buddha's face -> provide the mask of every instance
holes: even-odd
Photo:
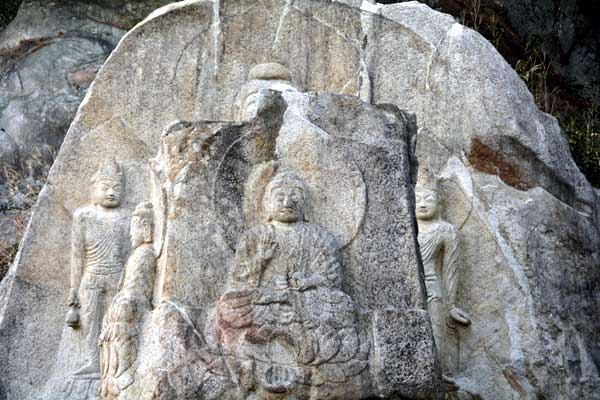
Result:
[[[153,224],[151,219],[142,217],[138,215],[134,215],[131,220],[130,231],[130,236],[132,247],[135,248],[144,243],[148,243],[152,241],[153,229]]]
[[[415,194],[416,212],[416,216],[418,220],[429,220],[434,219],[437,215],[440,207],[438,194],[432,190],[417,190]]]
[[[95,182],[94,189],[94,195],[95,203],[103,207],[108,208],[113,208],[118,207],[121,203],[123,185],[121,181],[117,179],[102,179]]]
[[[293,223],[304,219],[304,207],[305,197],[302,189],[298,187],[283,186],[281,187],[276,187],[271,190],[271,195],[268,204],[268,213],[271,220],[286,223]]]

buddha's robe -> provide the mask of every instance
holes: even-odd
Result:
[[[237,252],[235,269],[232,274],[230,288],[217,303],[217,324],[221,342],[226,352],[239,358],[292,366],[324,366],[320,370],[325,371],[327,363],[343,363],[352,359],[359,350],[359,340],[356,325],[355,307],[350,297],[341,290],[341,266],[337,245],[333,236],[322,226],[304,222],[286,225],[262,224],[251,229],[242,237]],[[257,257],[262,242],[275,242],[275,250],[271,259],[262,263]],[[340,371],[338,379],[345,379],[347,371]]]

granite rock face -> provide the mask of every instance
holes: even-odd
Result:
[[[195,0],[162,7],[125,36],[98,75],[75,120],[39,200],[17,260],[0,288],[0,392],[7,398],[43,398],[54,364],[80,361],[61,356],[62,349],[83,349],[75,330],[64,326],[65,302],[69,294],[70,236],[75,210],[88,204],[88,179],[110,154],[121,164],[127,180],[121,208],[132,212],[138,203],[151,199],[154,209],[156,272],[152,312],[143,307],[143,319],[116,319],[138,333],[138,381],[123,379],[106,390],[123,398],[171,399],[223,393],[296,393],[299,381],[311,386],[301,362],[312,358],[309,346],[278,339],[292,336],[295,312],[316,297],[318,304],[340,304],[338,318],[327,320],[327,305],[305,320],[326,324],[343,323],[347,335],[328,335],[332,350],[339,341],[356,345],[370,343],[368,365],[348,387],[356,397],[371,395],[422,397],[435,392],[436,363],[431,360],[431,327],[424,323],[425,288],[416,258],[411,181],[415,183],[414,120],[397,109],[414,111],[419,129],[416,154],[421,168],[427,167],[438,180],[444,220],[456,228],[458,247],[455,304],[470,317],[471,325],[457,327],[452,335],[453,355],[445,372],[461,390],[446,396],[491,399],[542,397],[549,399],[598,398],[600,383],[598,364],[600,241],[597,194],[574,165],[555,118],[538,111],[523,82],[487,41],[447,16],[416,2],[377,7],[369,2],[274,1],[248,2]],[[271,296],[267,302],[253,294],[279,285],[275,273],[256,284],[250,272],[264,263],[283,264],[271,242],[295,244],[304,231],[311,249],[317,248],[343,270],[341,287],[333,280],[310,285],[300,273],[292,282],[305,290],[291,301]],[[278,188],[306,188],[311,212],[308,222],[319,222],[319,229],[297,218],[293,235],[270,233],[269,221],[252,214],[266,205],[245,200],[262,196],[245,182],[260,182],[265,189],[278,172],[292,171],[300,178]],[[269,304],[279,304],[291,322],[274,337],[267,317],[275,312]],[[286,91],[281,95],[239,95],[249,79],[273,81],[253,87]],[[78,390],[100,393],[99,378],[89,378]],[[252,67],[274,61],[286,66],[289,73],[269,67],[258,73]],[[266,351],[281,368],[269,369],[258,355]],[[393,372],[416,359],[418,368],[407,375]],[[251,320],[235,327],[230,316],[237,311]],[[247,121],[239,107],[258,110],[257,116]],[[377,337],[396,334],[398,339],[378,342]],[[391,131],[404,138],[396,143],[386,135]],[[218,348],[223,349],[221,361],[210,359]],[[291,89],[330,93],[301,95]],[[238,288],[235,277],[251,279]],[[363,327],[371,326],[367,339],[360,335]],[[361,214],[360,199],[366,199],[366,211]],[[226,375],[206,371],[219,371],[229,364]],[[187,382],[205,382],[201,388]]]
[[[410,4],[384,7],[382,13],[407,27],[422,39],[421,47],[413,50],[415,41],[402,33],[382,30],[389,41],[376,47],[379,60],[374,72],[374,102],[387,101],[416,112],[419,128],[417,155],[420,167],[428,167],[440,180],[440,193],[445,206],[444,218],[457,227],[460,246],[458,260],[460,271],[456,303],[471,316],[471,327],[459,328],[453,339],[457,355],[452,373],[463,390],[487,398],[510,398],[514,396],[544,396],[548,398],[597,398],[600,379],[598,371],[598,328],[600,321],[591,310],[597,308],[600,267],[600,240],[596,194],[572,161],[567,144],[555,119],[537,110],[525,86],[489,43],[476,33],[457,24],[449,17],[431,13],[424,5]],[[399,46],[411,52],[411,56],[396,57],[391,49]],[[440,25],[422,23],[435,15]],[[402,75],[405,79],[392,79],[389,72]]]

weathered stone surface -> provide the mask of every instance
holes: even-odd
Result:
[[[371,103],[390,103],[416,113],[419,126],[417,157],[441,179],[441,196],[446,202],[444,218],[459,229],[461,275],[457,290],[457,301],[474,322],[458,338],[460,356],[454,377],[463,392],[494,400],[538,395],[550,399],[598,397],[598,287],[600,236],[598,226],[597,194],[575,167],[555,119],[538,111],[524,84],[483,37],[417,2],[381,7],[363,1],[363,11],[344,2],[302,1],[290,2],[188,1],[162,8],[128,34],[104,66],[69,133],[40,201],[15,265],[0,289],[0,384],[7,397],[25,398],[41,389],[61,335],[68,280],[65,271],[72,213],[89,199],[81,189],[107,153],[122,161],[129,180],[123,207],[129,210],[148,197],[147,160],[155,156],[161,146],[160,133],[170,121],[230,121],[238,118],[234,105],[251,67],[274,60],[290,68],[292,84],[299,90],[354,94]],[[189,224],[183,212],[170,215],[177,227],[169,233],[161,251],[191,260],[196,255],[180,243],[190,231],[214,252],[206,266],[159,263],[169,278],[155,288],[173,302],[160,305],[152,319],[170,322],[146,339],[153,348],[170,349],[170,343],[196,355],[203,345],[190,326],[200,326],[209,310],[194,308],[219,299],[227,280],[222,261],[233,254],[237,237],[259,221],[242,225]],[[347,292],[355,302],[377,308],[389,302],[401,309],[420,300],[407,293],[394,293],[394,285],[375,274],[373,278],[350,267]],[[340,117],[308,120],[326,132],[351,131],[362,118],[359,113],[352,125]],[[362,250],[379,255],[369,262],[386,263],[392,243],[370,241]],[[413,211],[390,202],[373,211],[379,217],[404,218]],[[199,375],[205,366],[193,364],[194,356],[185,355],[167,365],[196,365],[197,371],[181,368],[178,380]],[[206,292],[195,291],[185,272],[197,269],[211,285]],[[190,218],[210,218],[194,200],[183,196],[175,203],[196,211]],[[230,219],[239,221],[240,197],[218,197],[233,204]],[[397,233],[401,226],[376,224],[369,233]],[[158,374],[145,380],[166,388],[169,376]],[[175,387],[160,394],[165,398],[186,398]],[[174,177],[172,190],[175,195],[187,182]],[[206,384],[222,389],[224,380],[217,376]],[[333,162],[326,170],[337,170],[335,152],[323,159]],[[325,104],[318,102],[310,107],[329,109],[340,99]],[[216,122],[203,125],[209,131],[227,124]],[[211,187],[199,201],[210,205]],[[193,305],[183,313],[176,308],[178,302]],[[384,169],[376,179],[394,180]],[[358,141],[374,140],[363,132]],[[163,350],[151,360],[161,363]],[[350,265],[359,260],[342,257]],[[323,200],[332,195],[323,190]]]
[[[431,11],[421,4],[408,4],[383,7],[382,13],[410,29],[422,42],[397,30],[382,30],[389,40],[374,47],[379,60],[375,74],[401,74],[402,80],[374,76],[376,101],[387,101],[416,112],[420,127],[417,154],[421,165],[429,167],[442,178],[442,197],[446,205],[446,219],[458,228],[461,250],[459,261],[462,269],[457,301],[472,317],[473,325],[462,331],[457,348],[459,355],[457,382],[463,389],[486,398],[509,398],[513,396],[542,395],[548,398],[597,398],[600,381],[598,370],[598,329],[600,321],[590,310],[598,307],[597,295],[600,270],[600,239],[595,192],[571,160],[567,144],[555,119],[537,110],[525,86],[493,48],[476,33],[457,24],[450,18],[430,16]],[[394,57],[391,45],[409,49],[411,57]],[[422,19],[437,19],[438,24],[425,24]]]
[[[306,95],[290,90],[282,96],[257,98],[258,117],[242,125],[219,123],[174,123],[163,133],[159,155],[153,162],[167,208],[167,228],[162,250],[158,296],[180,314],[187,325],[172,334],[183,342],[190,326],[201,341],[195,348],[202,355],[195,358],[166,349],[157,354],[155,349],[143,346],[137,380],[120,398],[138,398],[142,392],[162,396],[171,393],[194,393],[203,398],[247,398],[253,394],[260,398],[365,398],[375,395],[403,395],[409,398],[435,398],[438,386],[438,375],[430,325],[424,307],[424,294],[418,272],[414,226],[410,211],[410,153],[415,121],[390,106],[376,109],[351,96]],[[166,384],[155,375],[163,370],[175,384]],[[150,325],[144,336],[155,337],[156,326]],[[395,342],[404,351],[400,353],[386,347]],[[381,212],[381,207],[395,207],[396,212]],[[379,247],[389,240],[400,245]]]

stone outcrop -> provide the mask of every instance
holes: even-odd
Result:
[[[47,146],[56,151],[60,146],[81,101],[103,63],[125,33],[154,9],[171,2],[157,0],[128,2],[120,0],[82,1],[49,1],[25,0],[21,5],[17,16],[0,34],[0,160],[18,169],[41,150],[47,153]]]
[[[267,161],[296,160],[292,168],[317,195],[314,219],[326,228],[311,242],[328,250],[330,234],[339,243],[344,274],[341,288],[335,284],[325,292],[349,301],[343,310],[391,310],[372,315],[371,335],[400,335],[412,339],[377,342],[370,353],[365,395],[395,393],[393,388],[406,388],[407,376],[389,374],[398,365],[394,357],[414,357],[417,367],[410,378],[423,383],[434,374],[428,324],[423,324],[418,310],[425,307],[425,286],[417,262],[390,253],[408,254],[415,249],[410,182],[416,181],[413,153],[415,120],[397,109],[415,112],[418,128],[416,157],[438,180],[444,220],[456,228],[459,272],[454,303],[470,317],[471,325],[459,328],[451,371],[458,398],[502,399],[537,395],[549,399],[598,398],[600,234],[597,195],[570,158],[568,147],[554,118],[538,111],[524,84],[501,56],[477,33],[416,2],[388,6],[350,0],[333,2],[303,1],[238,2],[190,0],[158,10],[127,34],[99,73],[71,128],[42,194],[13,268],[0,287],[0,386],[6,398],[27,398],[43,392],[62,339],[68,287],[69,239],[75,209],[88,204],[87,181],[108,154],[118,159],[128,177],[121,207],[131,211],[148,198],[151,186],[154,210],[165,210],[155,216],[155,251],[158,256],[153,310],[135,329],[145,333],[145,322],[158,328],[144,335],[136,359],[147,367],[141,398],[188,398],[201,389],[188,386],[189,377],[205,376],[210,346],[226,346],[233,359],[240,351],[255,351],[273,342],[258,333],[250,347],[229,345],[248,333],[233,332],[250,328],[229,326],[228,316],[237,295],[242,313],[269,315],[271,303],[251,300],[254,295],[232,292],[233,265],[263,265],[245,261],[226,263],[243,253],[239,239],[266,231],[268,223],[250,212],[261,205],[244,200],[253,192],[244,183],[256,179],[266,188],[273,170],[250,174],[251,167]],[[235,389],[231,389],[227,376],[216,374],[206,381],[206,386],[238,390],[241,387],[282,392],[296,387],[296,378],[288,369],[236,366]],[[356,229],[360,209],[352,208],[365,195],[359,179],[366,183],[367,218],[376,218]],[[348,153],[315,144],[314,140],[340,141],[340,147],[361,143]],[[385,158],[402,149],[402,168],[387,168]],[[405,135],[402,144],[394,145],[382,132],[396,128]],[[351,161],[382,176],[354,172],[338,166]],[[322,170],[336,172],[326,186],[310,180]],[[282,96],[256,96],[256,89],[271,88],[286,91]],[[273,66],[262,70],[252,70],[258,64],[277,62],[287,67],[289,75]],[[359,251],[353,249],[368,232],[378,237]],[[258,117],[245,122],[239,107],[260,111]],[[369,273],[357,265],[398,265]],[[419,398],[426,393],[417,385],[402,395]],[[263,132],[250,141],[228,142],[247,133]],[[241,97],[240,91],[250,79],[260,81]],[[344,319],[346,327],[361,326],[360,319]],[[334,93],[299,95],[292,89]],[[215,165],[216,154],[236,154]],[[296,369],[299,360],[277,353]],[[211,340],[207,332],[227,332]],[[287,136],[285,126],[301,127]],[[268,250],[271,239],[259,240]],[[300,144],[291,139],[308,135]],[[311,296],[298,296],[300,305]],[[415,325],[401,322],[413,317]],[[222,364],[211,364],[217,372]]]

